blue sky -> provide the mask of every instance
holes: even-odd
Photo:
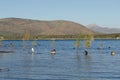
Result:
[[[33,19],[44,20],[67,20],[77,22],[84,25],[92,24],[96,24],[105,27],[113,27],[120,28],[120,0],[0,0],[0,18],[6,18],[10,17],[23,18]]]

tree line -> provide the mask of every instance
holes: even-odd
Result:
[[[35,40],[48,39],[54,39],[52,38],[57,39],[85,39],[89,38],[94,39],[92,38],[97,39],[113,39],[120,38],[120,34],[83,34],[69,35],[33,35],[29,34],[31,35],[26,34],[28,35],[22,34],[11,34],[3,35],[4,34],[0,35],[0,39],[1,38],[5,40],[21,40],[25,39],[25,35],[28,41],[29,40],[33,40],[37,39]]]

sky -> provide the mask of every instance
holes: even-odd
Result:
[[[94,24],[96,24],[103,27],[118,28],[120,28],[120,0],[0,0],[0,19],[3,18],[9,18],[13,17],[18,18],[24,18],[38,20],[67,20],[79,23],[83,25]]]

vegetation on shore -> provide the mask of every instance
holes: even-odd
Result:
[[[120,38],[120,34],[95,34],[91,36],[91,34],[80,34],[78,35],[29,35],[28,38],[29,36],[29,40],[45,40],[54,39],[52,38],[57,39],[65,39],[63,40],[68,39],[76,39],[74,40],[79,39],[87,39],[88,38],[93,39],[94,36],[94,39],[119,39]],[[9,35],[0,35],[0,39],[3,40],[23,40],[24,36],[26,36],[28,35],[22,34],[24,35],[19,34],[15,34],[11,35],[7,34]]]

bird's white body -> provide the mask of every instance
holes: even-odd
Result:
[[[51,49],[51,54],[56,54],[56,50],[54,48],[52,51]]]
[[[34,48],[31,48],[32,52],[33,54],[34,52]]]
[[[114,56],[115,54],[114,50],[113,52],[112,50],[111,55]]]

